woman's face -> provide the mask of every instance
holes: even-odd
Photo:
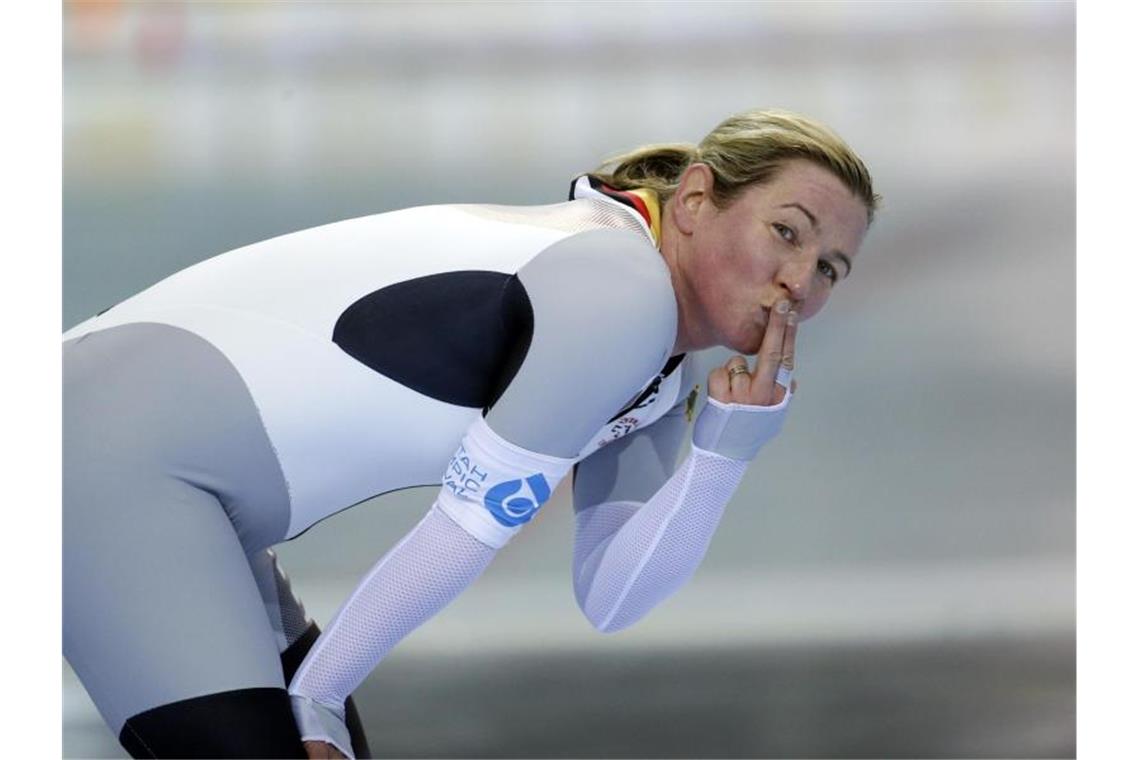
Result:
[[[725,346],[746,355],[758,352],[769,312],[782,298],[790,301],[801,322],[820,312],[836,285],[848,277],[867,228],[866,206],[830,172],[810,162],[799,160],[788,163],[772,182],[747,188],[725,210],[718,209],[700,186],[711,181],[711,174],[695,178],[696,193],[684,178],[674,199],[684,205],[687,254],[679,262],[695,303],[694,315],[701,324],[690,326],[690,334],[700,343]]]

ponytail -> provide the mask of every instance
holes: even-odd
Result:
[[[830,172],[865,204],[869,224],[882,199],[874,192],[870,174],[863,162],[839,136],[821,123],[795,113],[776,110],[753,110],[731,116],[720,124],[697,145],[677,143],[647,145],[608,159],[590,174],[618,190],[647,188],[656,192],[663,204],[676,191],[681,176],[691,163],[699,162],[708,165],[714,177],[713,202],[724,209],[748,186],[770,182],[788,161],[799,159],[810,161]]]
[[[624,190],[647,188],[654,190],[663,202],[675,192],[680,178],[684,171],[699,155],[697,146],[688,143],[649,144],[626,153],[609,158],[600,166],[590,173],[615,189]]]

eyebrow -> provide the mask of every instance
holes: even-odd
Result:
[[[808,217],[814,230],[818,231],[818,221],[814,214],[801,204],[797,202],[787,203],[779,207],[784,208],[793,207],[798,209]],[[846,272],[844,277],[850,276],[852,269],[851,259],[845,254],[839,251],[832,251],[832,255],[842,260],[846,267]]]
[[[818,221],[814,214],[798,202],[791,202],[793,203],[784,204],[779,207],[784,208],[793,207],[798,209],[808,217],[811,223],[813,230],[818,230]]]

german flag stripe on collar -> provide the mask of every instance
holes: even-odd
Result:
[[[618,190],[605,184],[593,175],[581,175],[572,183],[569,195],[570,200],[599,196],[623,204],[636,212],[656,246],[660,246],[660,206],[656,192],[646,188],[639,188],[631,190]]]

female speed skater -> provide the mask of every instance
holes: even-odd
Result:
[[[541,206],[447,205],[410,208],[308,229],[233,250],[185,269],[64,333],[63,636],[65,655],[123,747],[134,757],[367,757],[370,753],[351,694],[391,648],[465,589],[570,474],[576,518],[572,573],[577,602],[593,626],[607,633],[631,626],[692,576],[750,460],[779,432],[793,396],[796,333],[849,274],[879,201],[864,163],[835,133],[812,119],[784,111],[757,110],[728,117],[698,144],[650,145],[618,157],[573,181],[569,201]],[[272,549],[326,517],[383,493],[417,485],[438,485],[438,496],[421,521],[372,566],[321,633],[294,595]],[[698,378],[691,353],[717,345],[736,352],[725,364]],[[698,409],[687,456],[679,453]]]

